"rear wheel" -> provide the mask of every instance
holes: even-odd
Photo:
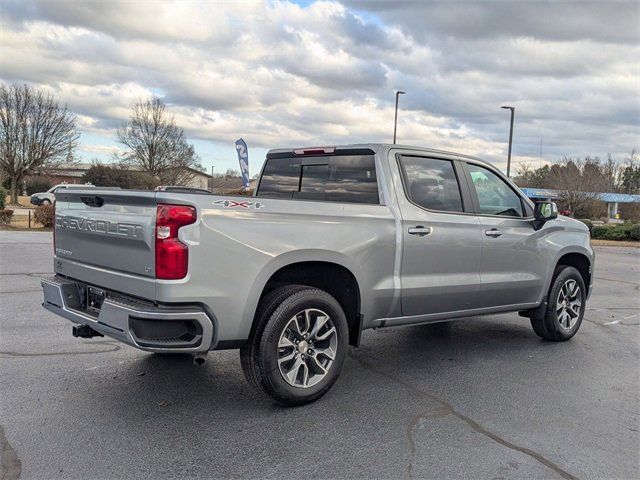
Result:
[[[547,299],[547,307],[540,313],[531,317],[531,324],[537,335],[550,341],[564,341],[573,337],[581,327],[586,305],[586,290],[583,278],[578,270],[569,266],[561,265],[557,267]]]
[[[288,285],[279,288],[266,295],[260,302],[254,323],[255,326],[248,341],[240,350],[240,354],[241,364],[245,378],[254,388],[259,388],[257,369],[257,364],[252,360],[258,355],[260,339],[256,332],[263,330],[266,323],[276,309],[285,299],[301,290],[309,288],[301,285]]]
[[[249,381],[281,405],[292,406],[312,402],[326,393],[337,379],[345,359],[348,342],[348,328],[345,314],[339,304],[332,296],[320,289],[297,286],[274,292],[269,303],[264,303],[258,314],[263,323],[258,325],[247,345],[241,352],[243,368]],[[266,311],[276,303],[276,307],[267,318]]]

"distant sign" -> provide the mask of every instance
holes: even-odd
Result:
[[[640,195],[600,192],[588,192],[593,198],[610,203],[636,203],[640,202]],[[520,188],[529,198],[537,199],[544,198],[559,198],[561,191],[550,189],[542,189],[526,188]]]
[[[248,148],[246,142],[241,138],[235,142],[240,168],[242,176],[244,189],[248,191],[250,182],[249,177],[248,152]]]
[[[529,198],[545,199],[543,198],[558,198],[559,192],[555,190],[546,189],[542,189],[526,188],[520,188]]]

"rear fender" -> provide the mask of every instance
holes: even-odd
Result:
[[[361,269],[345,255],[338,252],[315,249],[302,250],[287,252],[276,257],[266,264],[264,268],[260,271],[252,285],[245,304],[239,329],[239,338],[248,338],[260,299],[267,283],[276,272],[282,268],[296,263],[309,262],[319,262],[332,263],[345,268],[351,272],[355,278],[359,286],[359,292],[361,301],[361,305],[367,302],[361,287]]]

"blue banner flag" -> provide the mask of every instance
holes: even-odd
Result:
[[[249,176],[248,153],[247,143],[241,138],[235,142],[240,168],[242,176],[244,189],[248,191],[250,183]]]

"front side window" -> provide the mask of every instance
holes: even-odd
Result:
[[[400,165],[405,181],[406,194],[413,203],[427,209],[448,212],[463,212],[463,206],[458,182],[452,162],[447,160],[418,157],[400,156]]]
[[[471,179],[477,194],[481,214],[517,217],[523,217],[523,212],[521,199],[507,183],[489,169],[473,164],[467,164]]]
[[[380,204],[374,155],[336,155],[334,156],[315,156],[311,158],[290,157],[284,158],[271,158],[267,159],[257,193],[257,197],[278,198],[288,198],[353,203]]]

